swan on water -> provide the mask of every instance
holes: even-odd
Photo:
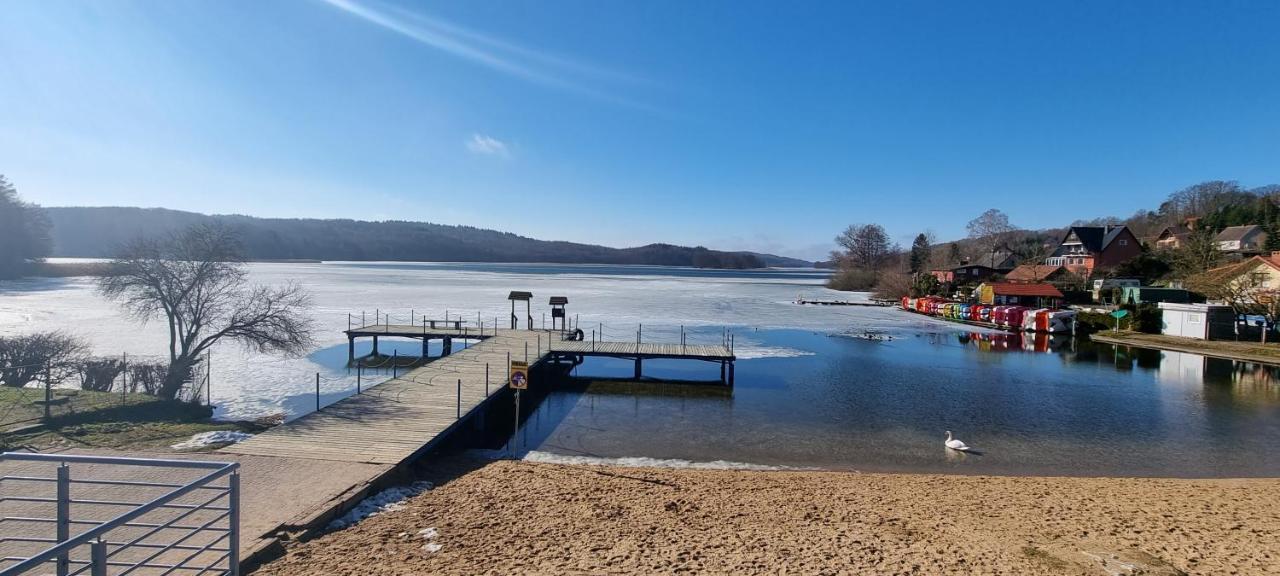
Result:
[[[970,448],[962,441],[958,439],[953,439],[952,432],[948,430],[946,433],[946,439],[944,443],[945,447],[957,451],[970,451]]]

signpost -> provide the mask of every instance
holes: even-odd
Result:
[[[1111,312],[1111,316],[1113,316],[1116,320],[1116,325],[1113,331],[1118,331],[1120,324],[1120,319],[1123,318],[1129,314],[1128,310],[1121,309]]]
[[[514,391],[515,412],[512,439],[512,457],[515,458],[516,454],[516,440],[519,428],[520,406],[520,399],[521,391],[528,388],[529,379],[528,368],[528,363],[525,361],[510,361],[509,368],[509,385]]]

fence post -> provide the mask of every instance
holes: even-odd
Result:
[[[229,476],[229,515],[228,520],[230,532],[229,540],[228,573],[232,576],[239,575],[240,553],[239,544],[240,522],[240,477],[237,469]]]
[[[45,372],[45,398],[43,414],[46,421],[51,420],[52,391],[51,390],[51,363],[46,363]]]
[[[357,394],[361,394],[362,367],[362,366],[358,364],[357,369]]]
[[[127,352],[123,352],[123,359],[122,382],[122,389],[121,393],[122,399],[122,404],[127,403],[128,377],[128,361]]]
[[[211,377],[211,351],[206,353],[206,380],[205,384],[206,390],[206,406],[212,406],[211,389],[212,384]],[[198,397],[196,400],[198,406]]]
[[[490,371],[490,365],[486,361],[485,368],[485,391],[486,399],[489,395]]]
[[[66,463],[62,463],[57,469],[56,482],[56,537],[59,543],[64,542],[70,538],[70,468]],[[56,571],[59,576],[66,576],[69,571],[69,556],[61,553],[56,560]]]
[[[457,419],[460,419],[461,415],[461,398],[462,384],[461,379],[457,379]]]
[[[393,379],[398,377],[398,350],[393,350],[393,363],[392,361],[393,367]]]
[[[100,538],[90,544],[90,576],[107,576],[108,572],[107,570],[108,566],[107,547],[106,542]]]
[[[320,376],[319,372],[316,372],[315,377],[315,410],[318,412],[320,409]]]

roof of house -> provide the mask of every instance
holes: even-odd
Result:
[[[1215,241],[1221,242],[1240,241],[1253,234],[1262,231],[1261,226],[1255,225],[1243,225],[1241,226],[1235,226],[1227,227],[1215,236]]]
[[[1223,283],[1231,280],[1255,268],[1259,265],[1266,265],[1280,272],[1280,253],[1273,253],[1266,255],[1257,255],[1242,261],[1218,267],[1196,275],[1195,279],[1210,283]]]
[[[1115,240],[1127,231],[1127,226],[1121,225],[1114,226],[1072,226],[1064,238],[1063,242],[1073,234],[1077,237],[1085,249],[1092,254],[1096,254],[1102,252]]]
[[[1065,269],[1061,266],[1040,264],[1036,265],[1027,264],[1018,266],[1004,276],[1007,281],[1028,282],[1040,282]]]
[[[1029,284],[1023,283],[1019,284],[1015,283],[994,283],[989,285],[995,295],[1012,296],[1022,296],[1062,298],[1063,294],[1058,289],[1051,285],[1042,283],[1037,283]]]

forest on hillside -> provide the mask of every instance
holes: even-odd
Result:
[[[770,266],[809,266],[809,262],[746,252],[730,252],[665,244],[653,244],[631,248],[617,248],[569,242],[539,240],[494,230],[420,222],[261,218],[236,215],[208,215],[173,210],[120,207],[56,207],[44,209],[52,223],[53,255],[64,257],[111,257],[115,247],[141,233],[154,234],[164,233],[198,224],[219,224],[234,228],[248,257],[255,260],[308,260],[569,263],[662,265],[736,269],[760,268]]]

